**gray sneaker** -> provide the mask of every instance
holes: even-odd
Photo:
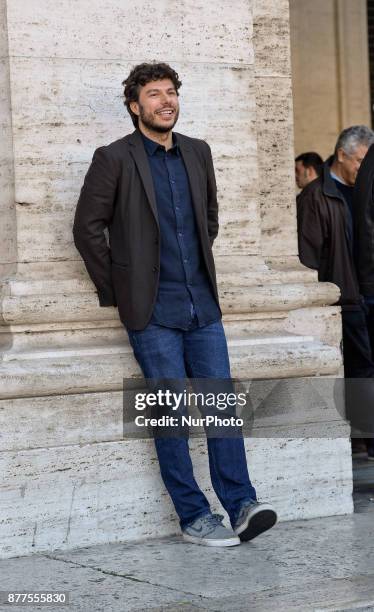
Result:
[[[184,528],[182,532],[184,540],[192,543],[209,546],[220,547],[225,547],[240,545],[240,540],[231,529],[226,528],[222,523],[223,516],[218,514],[207,514],[197,519],[190,525]]]
[[[268,503],[260,503],[254,500],[249,501],[244,503],[234,526],[234,531],[239,537],[241,541],[249,541],[274,526],[277,521],[277,514],[273,507]]]

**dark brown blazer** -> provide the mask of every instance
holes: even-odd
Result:
[[[160,232],[152,176],[140,132],[136,129],[133,133],[95,151],[82,188],[76,210],[73,229],[74,242],[84,261],[88,272],[97,290],[100,306],[118,306],[120,319],[128,329],[143,330],[151,318],[158,291],[160,258]],[[214,262],[211,248],[218,231],[218,211],[215,176],[210,148],[206,142],[175,133],[188,174],[200,243],[203,257],[214,294],[218,304],[218,296]],[[103,232],[108,227],[109,241]]]

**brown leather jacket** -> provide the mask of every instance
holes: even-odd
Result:
[[[324,282],[332,282],[340,288],[341,296],[337,304],[341,305],[344,310],[354,310],[359,309],[362,302],[356,272],[353,253],[352,228],[349,208],[330,175],[331,158],[324,165],[322,176],[307,185],[297,198],[297,208],[299,255],[300,260],[305,266],[318,270],[318,280]]]

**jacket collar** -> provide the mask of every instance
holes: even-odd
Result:
[[[153,180],[143,140],[140,132],[137,128],[134,132],[127,137],[128,142],[130,146],[130,152],[133,157],[139,172],[151,209],[156,221],[157,225],[159,225],[155,192],[154,187]]]
[[[203,219],[204,213],[202,198],[202,193],[204,193],[205,185],[204,179],[201,175],[198,168],[196,154],[192,145],[191,144],[191,139],[179,133],[175,133],[176,140],[184,162],[189,180],[193,205],[195,210],[196,218],[198,222]]]
[[[333,163],[334,156],[332,154],[326,161],[323,166],[322,188],[324,195],[331,197],[337,198],[343,201],[345,200],[342,195],[339,191],[330,173],[332,163]]]
[[[141,133],[139,129],[135,129],[132,133],[126,136],[125,138],[129,144],[133,147],[138,148],[144,148],[144,145]]]
[[[130,145],[130,151],[136,163],[142,181],[153,213],[158,225],[158,215],[153,180],[147,155],[144,145],[144,142],[140,131],[137,128],[133,133],[128,136],[127,140]],[[185,165],[189,180],[193,204],[198,218],[203,215],[201,192],[203,186],[200,183],[200,179],[198,170],[196,166],[196,155],[190,143],[190,139],[182,134],[174,132],[176,142],[180,151]]]
[[[353,233],[352,222],[352,216],[347,203],[344,197],[337,187],[335,182],[331,176],[330,171],[334,156],[330,156],[325,162],[323,168],[323,181],[322,188],[324,195],[337,199],[343,204],[343,209],[345,217],[345,232],[351,253],[353,253],[353,244],[352,237]]]

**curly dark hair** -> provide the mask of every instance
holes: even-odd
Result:
[[[182,84],[182,83],[179,79],[178,73],[167,64],[165,63],[142,63],[134,67],[126,79],[121,83],[124,87],[124,103],[131,117],[133,123],[135,127],[138,127],[138,116],[133,113],[130,107],[130,103],[133,101],[138,101],[140,88],[150,82],[167,78],[171,80],[175,88],[178,96],[178,91]]]

